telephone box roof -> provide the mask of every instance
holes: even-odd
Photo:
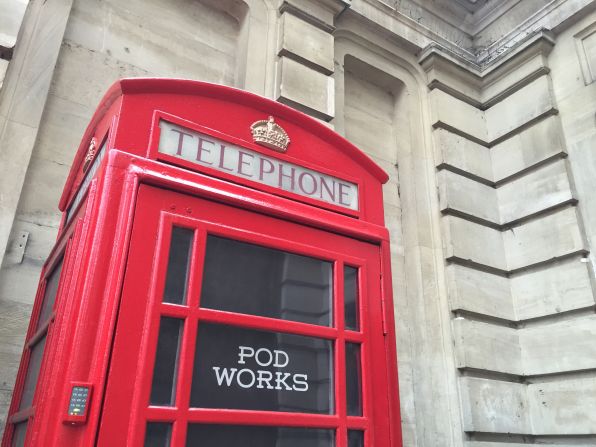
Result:
[[[367,155],[346,139],[317,120],[288,106],[246,91],[226,86],[188,79],[156,78],[125,78],[114,82],[100,102],[86,130],[79,147],[65,187],[65,192],[59,204],[62,210],[66,205],[68,191],[75,181],[77,167],[81,165],[86,152],[88,143],[97,126],[111,107],[121,98],[125,102],[127,97],[138,95],[154,95],[158,96],[167,95],[194,96],[210,98],[259,110],[266,114],[272,115],[292,123],[340,151],[382,185],[388,181],[388,174],[381,168]]]

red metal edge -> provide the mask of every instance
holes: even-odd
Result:
[[[386,355],[388,393],[390,416],[390,425],[391,445],[401,447],[403,442],[402,435],[401,415],[399,391],[399,384],[398,365],[396,341],[395,320],[394,313],[391,267],[390,244],[388,239],[381,242],[380,250],[381,268],[381,293],[384,304],[384,309],[387,333],[385,337],[385,357]]]

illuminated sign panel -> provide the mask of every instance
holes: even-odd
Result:
[[[158,151],[200,165],[238,177],[250,180],[276,188],[352,210],[358,210],[358,186],[354,183],[263,154],[163,120],[159,120],[160,134]]]

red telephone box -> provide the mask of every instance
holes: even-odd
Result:
[[[2,446],[152,446],[365,447],[401,446],[401,440],[388,236],[383,220],[382,187],[388,176],[357,148],[316,120],[281,104],[239,90],[194,81],[161,79],[128,79],[115,83],[100,103],[80,145],[60,203],[64,217],[56,244],[43,268]]]

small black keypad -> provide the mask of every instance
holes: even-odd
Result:
[[[88,401],[89,392],[89,388],[85,387],[77,386],[73,386],[72,390],[69,404],[68,413],[69,416],[80,416],[84,415]]]

